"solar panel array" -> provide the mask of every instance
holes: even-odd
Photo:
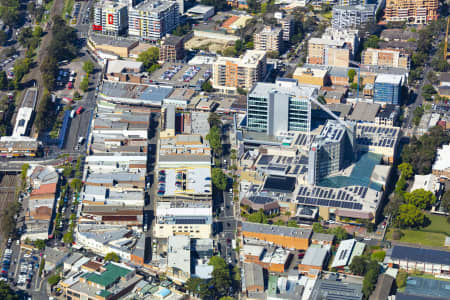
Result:
[[[347,187],[342,190],[332,190],[320,187],[309,187],[303,186],[299,188],[299,192],[296,199],[299,204],[311,205],[320,206],[326,206],[340,208],[361,210],[363,206],[358,201],[356,194],[361,198],[365,198],[368,188],[366,187],[359,186],[352,188]]]
[[[177,218],[176,220],[175,218],[175,224],[206,224],[206,219],[181,219]]]
[[[308,157],[303,155],[294,157],[290,156],[278,156],[263,154],[258,161],[257,166],[260,171],[271,174],[281,173],[285,174],[294,175],[298,175],[303,174],[307,171]]]
[[[394,147],[398,136],[399,130],[398,128],[371,126],[373,125],[357,124],[357,138],[356,140],[358,144],[363,145],[381,147],[386,147],[390,148]]]

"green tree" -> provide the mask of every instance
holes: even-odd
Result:
[[[25,75],[29,72],[30,68],[31,60],[28,58],[23,58],[25,59],[21,59],[17,60],[14,66],[14,70],[15,82],[19,83]]]
[[[77,178],[74,178],[70,183],[71,188],[75,191],[78,192],[80,191],[82,186],[82,182],[81,179]]]
[[[66,232],[63,236],[63,242],[66,244],[72,244],[74,240],[73,237],[73,232],[71,231]]]
[[[44,240],[40,239],[39,239],[35,241],[34,244],[37,249],[41,250],[45,249],[46,244]]]
[[[228,292],[232,282],[229,268],[225,261],[222,257],[217,256],[213,256],[210,260],[209,264],[213,266],[213,269],[211,283],[214,288],[217,292],[218,295],[223,295]]]
[[[366,271],[366,267],[367,265],[366,260],[364,257],[360,256],[355,256],[352,261],[349,267],[352,273],[360,276],[364,275],[364,274]]]
[[[365,275],[364,274],[363,284],[363,288],[362,290],[366,299],[368,299],[375,287],[380,270],[380,267],[376,261],[370,261],[367,266],[367,271]]]
[[[354,79],[355,75],[356,77],[356,71],[354,69],[350,69],[348,70],[348,74],[349,82],[352,83],[353,83]]]
[[[444,209],[447,213],[448,212],[450,211],[450,190],[446,190],[441,199],[441,205]]]
[[[41,35],[42,37],[43,31],[42,27],[38,26],[35,26],[33,30],[32,36],[34,37],[32,38],[40,39]]]
[[[48,284],[51,286],[53,286],[57,284],[60,280],[61,279],[59,274],[56,274],[52,275],[52,276],[48,278]]]
[[[210,112],[208,118],[208,122],[210,126],[210,127],[214,127],[221,128],[222,126],[222,122],[220,116],[218,114],[214,112]]]
[[[422,211],[412,204],[404,204],[399,207],[399,214],[398,218],[402,226],[409,227],[416,227],[420,226],[424,224],[426,220],[426,216],[422,213]]]
[[[86,60],[88,61],[85,61],[83,65],[83,69],[87,74],[91,74],[94,70],[94,65],[91,60]]]
[[[109,261],[118,262],[120,261],[120,257],[114,252],[110,252],[106,254],[104,258],[105,261]]]
[[[248,221],[250,222],[257,223],[266,224],[268,223],[268,219],[263,210],[262,209],[257,212],[255,212],[249,215],[248,217]]]
[[[220,130],[217,126],[212,126],[214,127],[211,127],[209,132],[206,138],[209,142],[211,147],[216,155],[219,156],[221,155],[222,151],[221,135]]]
[[[208,92],[212,92],[213,90],[213,88],[209,80],[208,80],[204,82],[201,87],[202,89],[202,91]]]
[[[212,178],[212,182],[217,189],[221,190],[225,190],[227,185],[227,177],[220,168],[212,168],[211,173]]]
[[[376,251],[371,254],[371,260],[373,260],[379,262],[383,262],[385,257],[386,253],[385,251]]]
[[[398,165],[398,169],[401,171],[401,175],[405,177],[407,179],[411,178],[414,174],[413,168],[411,164],[407,163],[400,163],[402,164]]]
[[[65,164],[63,171],[63,175],[65,178],[69,178],[71,176],[73,169],[71,164],[67,164],[66,166]]]
[[[321,224],[322,223],[316,222],[314,222],[312,227],[313,231],[317,233],[325,233],[326,231]]]
[[[343,227],[339,226],[340,227],[335,227],[329,230],[328,229],[328,233],[335,235],[336,240],[339,241],[346,239],[348,237],[348,233]]]
[[[248,42],[247,42],[245,46],[247,50],[248,49],[254,49],[254,42],[250,41]]]
[[[190,277],[186,282],[185,286],[187,291],[188,291],[196,295],[201,293],[200,289],[203,282],[203,280],[199,278],[195,277]]]
[[[8,85],[8,81],[7,76],[5,71],[0,71],[0,90],[4,90],[7,89]]]
[[[420,209],[426,209],[430,208],[432,204],[436,203],[436,198],[434,194],[433,193],[429,191],[425,191],[424,189],[417,189],[412,192],[404,194],[404,197],[407,203],[411,204],[415,206]]]
[[[159,58],[159,48],[156,47],[152,47],[147,50],[139,54],[137,60],[143,63],[143,67],[148,70],[149,69],[154,65],[158,63],[157,62]]]
[[[87,76],[84,76],[80,84],[80,89],[84,92],[86,92],[89,88],[89,75],[85,75]]]
[[[4,281],[0,281],[0,299],[9,300],[18,300],[20,299],[19,294],[12,290],[8,284]]]
[[[372,35],[364,41],[363,45],[364,49],[371,48],[379,48],[379,46],[378,44],[380,40],[378,36],[374,35]]]
[[[420,106],[417,106],[413,112],[413,117],[412,122],[413,120],[414,125],[418,126],[420,123],[420,121],[424,113],[424,108]]]
[[[437,93],[433,86],[430,84],[425,84],[422,89],[424,93],[430,94],[432,95]]]

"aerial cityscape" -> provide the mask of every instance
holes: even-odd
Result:
[[[449,4],[446,0],[13,0],[0,0],[0,251],[1,255],[0,300],[234,300],[450,300],[450,95]]]

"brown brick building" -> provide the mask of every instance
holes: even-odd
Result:
[[[293,228],[284,226],[280,226],[261,224],[247,222],[243,222],[242,225],[241,231],[244,238],[254,238],[275,244],[275,245],[291,249],[296,249],[305,250],[308,248],[312,231],[308,229]]]
[[[184,58],[184,42],[182,37],[174,36],[165,36],[161,41],[161,43],[159,61],[164,62],[173,62],[181,60]]]

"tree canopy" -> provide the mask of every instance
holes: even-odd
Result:
[[[86,61],[85,61],[83,65],[83,69],[86,73],[91,74],[93,72],[94,68],[94,63],[93,65],[92,61],[88,60]]]
[[[220,127],[214,126],[211,127],[209,132],[206,138],[209,142],[211,147],[213,150],[216,156],[221,156],[219,155],[223,152],[222,151],[221,132],[219,128]]]
[[[227,177],[220,168],[212,168],[211,172],[212,182],[217,189],[221,190],[225,190],[227,185]]]
[[[157,62],[159,58],[159,48],[155,47],[152,47],[147,50],[139,54],[137,60],[143,63],[143,67],[150,73],[159,68],[159,64]]]
[[[414,174],[413,168],[411,164],[407,163],[400,163],[402,164],[398,165],[398,169],[401,171],[401,175],[405,177],[407,179],[411,178]]]
[[[399,214],[398,219],[401,225],[405,227],[418,227],[422,225],[426,222],[426,217],[424,213],[422,211],[412,204],[404,204],[399,207]]]
[[[402,161],[411,164],[415,174],[427,174],[431,172],[432,163],[434,162],[437,148],[445,144],[450,142],[450,134],[446,132],[439,126],[435,126],[429,130],[427,134],[425,134],[418,138],[412,136],[410,143],[404,147],[401,155]]]
[[[257,223],[266,224],[268,223],[268,219],[263,210],[262,209],[258,211],[250,214],[248,217],[248,221],[250,222]]]
[[[429,191],[425,191],[424,189],[417,189],[412,192],[404,194],[404,199],[405,199],[407,203],[411,204],[420,209],[426,209],[430,208],[432,204],[436,203],[436,198],[434,194],[433,193]]]
[[[118,262],[120,261],[120,257],[114,252],[110,252],[106,254],[104,258],[105,261],[109,261]]]
[[[9,300],[19,300],[20,298],[18,294],[10,288],[10,286],[4,281],[0,281],[0,299]]]

